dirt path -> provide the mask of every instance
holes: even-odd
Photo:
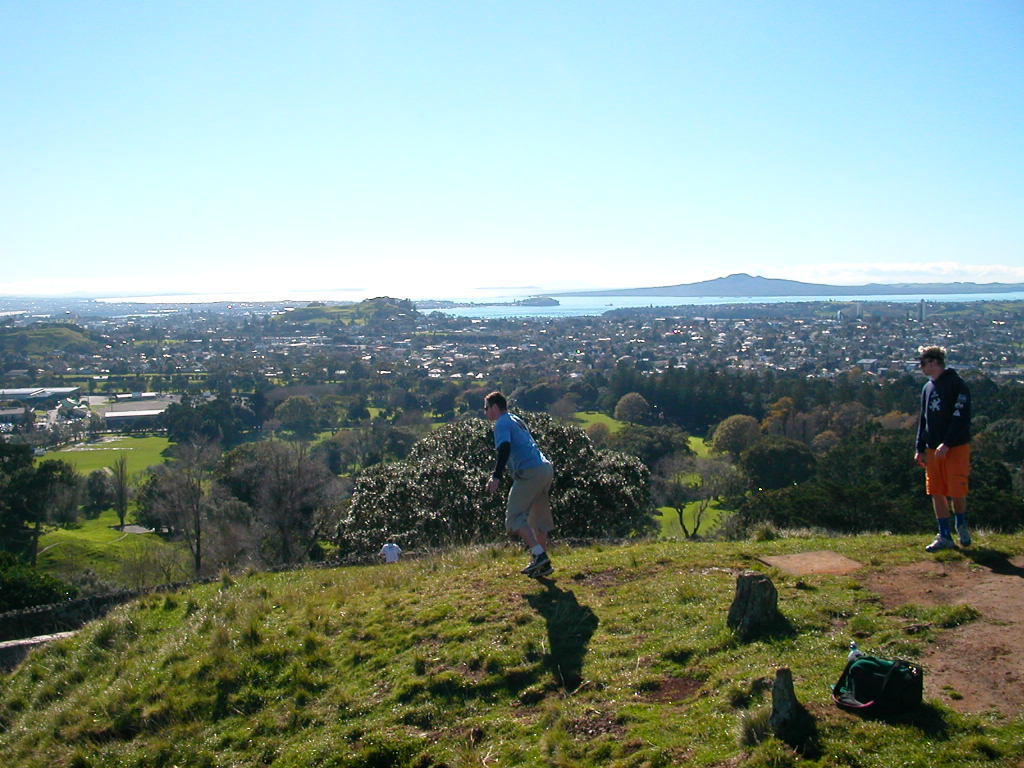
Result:
[[[127,524],[122,530],[122,535],[115,539],[105,544],[108,545],[117,543],[132,535],[153,533],[155,529],[146,528],[142,526]],[[38,551],[37,556],[42,554],[58,546],[62,543],[58,541]]]
[[[980,618],[961,627],[938,630],[935,641],[921,661],[926,671],[926,697],[941,699],[958,711],[975,713],[993,709],[1008,717],[1018,716],[1024,709],[1024,556],[1008,560],[997,557],[976,556],[980,562],[928,560],[872,574],[862,580],[865,586],[880,595],[886,608],[893,609],[909,603],[925,606],[967,604],[981,613]]]

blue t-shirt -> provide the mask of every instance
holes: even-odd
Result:
[[[511,447],[509,459],[509,466],[513,473],[538,466],[549,462],[537,445],[522,420],[507,411],[494,422],[494,435],[496,448],[505,442],[509,442]]]

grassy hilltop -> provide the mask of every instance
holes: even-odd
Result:
[[[546,585],[519,576],[522,553],[505,547],[457,551],[393,565],[249,575],[139,601],[32,655],[0,689],[0,750],[6,766],[330,766],[338,768],[476,766],[851,766],[1018,766],[1024,758],[1024,720],[959,714],[948,706],[952,692],[926,688],[926,703],[916,715],[894,720],[862,719],[834,708],[829,695],[853,632],[868,650],[917,658],[945,625],[970,619],[971,611],[938,610],[923,623],[917,611],[912,634],[905,612],[890,612],[852,576],[786,576],[757,562],[760,556],[831,548],[876,570],[922,559],[921,537],[865,536],[733,543],[659,542],[555,550],[555,579]],[[771,573],[792,633],[739,643],[724,626],[738,571],[753,566]],[[792,668],[797,696],[815,717],[821,756],[808,760],[762,732],[771,679],[780,665]],[[1024,535],[986,537],[986,546],[1008,555],[1024,553]]]
[[[50,354],[56,351],[62,351],[77,354],[90,354],[99,351],[103,342],[97,334],[74,325],[65,323],[59,324],[38,323],[26,328],[8,328],[0,329],[0,354],[22,353],[37,357]]]

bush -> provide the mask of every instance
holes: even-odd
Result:
[[[484,489],[494,463],[493,435],[488,423],[480,419],[469,419],[445,426],[414,445],[407,460],[370,467],[357,478],[349,510],[339,525],[337,541],[345,550],[363,553],[376,552],[383,540],[390,538],[405,549],[491,541],[504,534],[504,493],[488,495]],[[530,414],[526,417],[536,441],[555,466],[556,478],[551,496],[552,510],[559,534],[564,537],[621,537],[646,532],[653,527],[647,468],[637,459],[617,452],[596,449],[581,428],[559,423],[547,415]],[[504,492],[512,481],[505,477]]]
[[[32,566],[22,563],[9,553],[0,552],[0,612],[53,603],[77,597],[77,590],[55,578],[40,572]]]

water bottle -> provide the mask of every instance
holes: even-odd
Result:
[[[865,654],[858,648],[856,641],[851,641],[849,646],[850,650],[848,656],[848,662],[857,659]]]

